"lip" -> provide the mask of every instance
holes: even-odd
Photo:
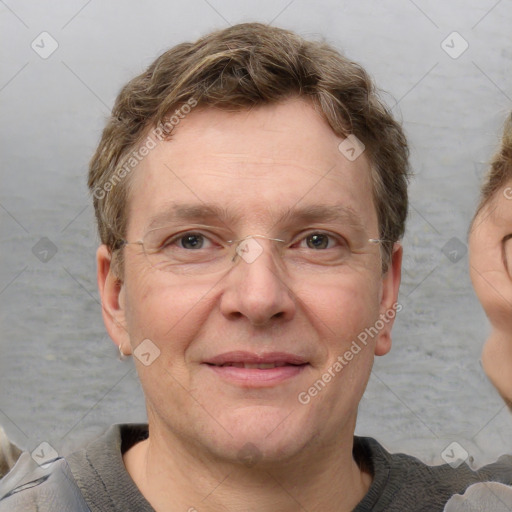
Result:
[[[232,351],[226,353],[220,354],[206,360],[205,363],[211,365],[219,366],[231,363],[264,364],[277,364],[282,363],[292,365],[300,365],[308,363],[306,359],[298,355],[284,352],[275,352],[260,354],[244,351]]]
[[[297,376],[302,373],[309,364],[306,359],[299,355],[281,352],[275,352],[263,354],[259,354],[243,351],[233,351],[214,356],[203,363],[207,368],[223,379],[231,383],[245,387],[270,387]],[[276,365],[275,367],[260,369],[262,368],[251,368],[239,367],[243,364],[252,365]],[[230,366],[234,364],[239,366]]]

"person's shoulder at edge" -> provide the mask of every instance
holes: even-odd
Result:
[[[441,510],[452,496],[463,493],[474,484],[488,484],[499,485],[512,493],[512,459],[512,455],[503,455],[497,461],[475,470],[464,463],[455,468],[447,464],[431,466],[410,455],[399,453],[389,453],[379,442],[372,438],[355,436],[354,456],[360,465],[364,464],[373,474],[373,482],[367,494],[353,512],[360,512],[371,509],[378,504],[377,509],[390,512],[402,510],[426,511]],[[453,512],[460,510],[455,508],[446,510]],[[475,509],[460,509],[461,511]]]
[[[86,450],[82,448],[72,452],[69,456],[64,457],[58,456],[41,464],[37,463],[30,453],[26,451],[22,452],[16,463],[11,469],[0,481],[0,512],[48,512],[56,510],[67,510],[71,512],[91,512],[88,507],[73,476],[68,460],[79,457]],[[94,443],[99,442],[109,434],[112,436],[115,426],[111,426],[105,433],[89,442]]]
[[[471,512],[477,510],[491,510],[494,512],[510,512],[512,509],[512,487],[498,482],[483,482],[474,484],[467,488],[463,495],[459,494],[454,495],[447,503],[444,512]]]
[[[95,454],[103,453],[104,457],[117,452],[121,455],[122,451],[134,443],[147,437],[147,424],[116,424],[110,426],[101,434],[64,457],[57,457],[41,465],[37,464],[29,452],[23,452],[15,465],[7,475],[0,480],[0,512],[48,512],[57,510],[65,510],[71,512],[91,512],[82,492],[82,486],[90,475],[89,466],[95,463]]]
[[[13,469],[0,481],[0,512],[48,512],[56,510],[66,510],[72,512],[90,512],[74,480],[65,458],[59,457],[40,466],[36,463],[28,452],[23,452]]]

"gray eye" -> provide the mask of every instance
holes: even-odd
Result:
[[[328,247],[329,243],[329,236],[325,234],[317,234],[319,233],[310,235],[306,239],[308,247],[314,249],[324,249]]]
[[[204,243],[204,239],[203,235],[197,234],[188,234],[180,238],[180,244],[182,248],[189,249],[199,249],[203,247]]]

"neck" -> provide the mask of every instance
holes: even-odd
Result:
[[[268,512],[278,510],[284,512],[295,512],[299,510],[322,510],[326,512],[352,511],[369,489],[372,478],[358,467],[352,456],[353,438],[352,433],[337,440],[336,445],[305,447],[300,454],[284,462],[267,461],[261,460],[254,464],[233,463],[199,455],[176,440],[162,437],[151,430],[150,438],[135,445],[124,454],[124,461],[128,472],[142,493],[157,512],[199,511],[203,512],[226,511]]]

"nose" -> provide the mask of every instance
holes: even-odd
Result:
[[[222,314],[231,319],[245,318],[254,326],[263,326],[280,321],[290,320],[295,315],[296,302],[293,294],[286,282],[286,272],[275,262],[275,256],[272,252],[271,240],[262,240],[248,239],[238,246],[236,262],[226,278],[220,305]]]

